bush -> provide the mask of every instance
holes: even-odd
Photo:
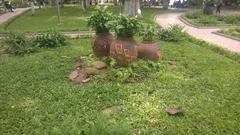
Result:
[[[203,16],[197,20],[198,22],[199,23],[204,25],[213,24],[217,24],[218,23],[217,18],[210,16]]]
[[[185,17],[186,17],[190,19],[196,19],[201,18],[202,15],[203,17],[203,12],[201,11],[195,11],[191,12],[187,12],[185,15]]]
[[[44,34],[42,34],[38,36],[34,39],[34,44],[39,47],[50,47],[48,48],[56,47],[60,47],[66,45],[66,37],[62,34],[58,32],[54,31],[50,31]]]
[[[6,39],[5,38],[5,42],[8,46],[7,51],[9,53],[15,54],[13,55],[22,55],[31,53],[35,51],[35,48],[32,43],[31,40],[26,37],[25,34],[19,33],[10,33]]]
[[[140,36],[142,37],[143,41],[153,41],[156,34],[156,27],[155,27],[151,25],[144,24],[142,27],[142,28],[139,33]]]
[[[113,67],[107,74],[106,76],[99,76],[98,80],[100,81],[104,80],[105,81],[111,81],[121,83],[138,82],[143,80],[143,78],[147,78],[151,73],[155,73],[159,71],[161,66],[160,63],[146,60],[139,60],[136,62],[131,64],[126,67],[116,67],[116,63],[114,59],[105,59],[104,61]]]
[[[163,29],[160,29],[158,32],[159,38],[160,40],[169,41],[176,42],[182,40],[185,36],[185,32],[183,32],[183,27],[179,25],[172,25],[171,27]]]
[[[107,25],[108,22],[112,20],[113,16],[108,10],[107,12],[107,7],[97,7],[96,13],[95,11],[90,17],[88,21],[88,26],[90,26],[95,29],[97,33],[102,33],[109,32],[110,28]]]
[[[117,36],[122,37],[132,37],[137,33],[138,33],[140,26],[139,19],[138,21],[136,17],[132,17],[124,15],[120,15],[116,17],[115,20],[109,22],[108,25],[116,32]]]
[[[228,16],[224,16],[223,18],[223,21],[228,24],[240,24],[240,16],[238,15],[232,15]]]

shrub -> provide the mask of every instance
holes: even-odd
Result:
[[[156,34],[156,27],[155,27],[151,25],[143,24],[142,28],[139,33],[140,36],[142,37],[143,41],[153,41]]]
[[[49,48],[56,47],[60,47],[66,45],[66,37],[62,34],[58,32],[54,31],[49,31],[49,32],[42,34],[38,36],[34,39],[34,44],[39,47],[51,47]]]
[[[112,20],[113,16],[108,10],[107,12],[107,8],[106,6],[104,7],[97,7],[96,13],[95,11],[90,17],[88,21],[88,26],[90,26],[95,29],[97,33],[102,33],[109,32],[110,28],[106,25],[108,22]]]
[[[200,24],[206,25],[211,24],[217,24],[218,22],[217,23],[217,18],[216,18],[212,16],[203,16],[197,20]]]
[[[137,33],[138,33],[140,26],[139,19],[138,21],[136,17],[132,17],[124,15],[120,15],[116,17],[115,16],[115,20],[109,22],[108,25],[116,32],[117,36],[122,37],[132,37]]]
[[[238,15],[232,15],[228,16],[224,16],[223,18],[223,21],[228,24],[240,24],[240,16]]]
[[[179,25],[172,25],[171,27],[163,29],[160,29],[158,32],[159,38],[160,40],[169,41],[175,42],[179,41],[183,39],[185,35],[185,32],[183,32],[183,27]]]
[[[201,18],[202,15],[203,17],[203,12],[201,11],[195,11],[191,12],[187,12],[185,15],[185,17],[186,17],[190,19],[196,19]]]
[[[31,53],[35,51],[35,47],[33,47],[33,45],[30,39],[29,39],[24,35],[26,34],[18,33],[10,33],[6,39],[5,38],[5,43],[8,45],[7,50],[7,52],[11,53],[15,55],[22,55]]]
[[[161,66],[160,63],[156,62],[143,60],[139,60],[136,62],[131,64],[126,67],[116,67],[114,59],[110,60],[108,59],[107,63],[111,63],[109,64],[113,67],[103,79],[100,75],[98,79],[100,81],[105,80],[109,81],[113,82],[112,81],[120,83],[125,83],[132,82],[130,83],[142,81],[144,79],[142,78],[147,78],[151,73],[155,73],[159,71],[161,69],[160,66]]]

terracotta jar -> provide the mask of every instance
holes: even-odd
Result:
[[[123,66],[128,64],[136,60],[137,58],[137,42],[132,38],[117,37],[117,39],[112,42],[110,50],[110,56],[116,60],[118,65],[119,65]]]
[[[160,58],[160,48],[158,44],[153,42],[142,42],[138,47],[138,58],[151,60],[154,61],[158,61]]]
[[[113,35],[110,33],[97,33],[93,36],[92,41],[92,48],[94,53],[97,57],[110,56],[110,46],[111,44],[114,39]]]

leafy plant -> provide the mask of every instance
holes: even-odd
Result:
[[[183,27],[179,25],[173,25],[168,28],[163,28],[158,31],[159,38],[160,40],[169,41],[175,42],[179,41],[183,39],[185,35],[185,32],[183,32]]]
[[[160,63],[149,61],[143,60],[139,60],[136,62],[131,64],[126,67],[116,67],[113,65],[112,64],[112,69],[108,72],[107,76],[104,76],[104,80],[112,81],[117,82],[123,83],[128,82],[136,82],[140,81],[144,78],[145,78],[149,76],[149,74],[157,72],[160,68]],[[103,80],[101,77],[99,79],[100,81]],[[112,63],[114,63],[113,61]]]
[[[223,17],[223,21],[227,23],[228,24],[240,24],[240,15],[228,15],[230,16],[225,16]]]
[[[204,25],[211,24],[217,24],[218,23],[217,20],[218,22],[217,18],[210,16],[203,16],[197,20],[198,22],[199,23]]]
[[[115,16],[115,20],[109,22],[108,25],[116,32],[117,36],[122,37],[132,37],[139,31],[140,25],[139,21],[136,17],[132,17],[124,15],[120,15],[116,17]]]
[[[156,27],[155,27],[151,25],[143,24],[142,28],[139,33],[139,34],[143,39],[143,41],[153,41],[154,38],[156,34]]]
[[[90,26],[95,29],[97,33],[102,33],[109,32],[110,28],[106,24],[113,19],[113,15],[108,11],[106,6],[104,7],[97,7],[96,11],[91,15],[88,21],[88,26]]]
[[[60,47],[66,45],[66,37],[62,34],[56,31],[49,31],[49,32],[42,34],[38,36],[34,39],[34,44],[40,47]]]
[[[6,39],[5,38],[5,43],[6,43],[8,47],[7,50],[8,52],[13,54],[16,55],[22,55],[31,53],[35,51],[35,47],[33,47],[33,45],[30,39],[29,39],[24,35],[26,34],[20,33],[10,33]]]

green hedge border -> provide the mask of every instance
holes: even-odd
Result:
[[[217,28],[221,27],[225,28],[223,27],[230,28],[237,28],[235,27],[240,28],[240,25],[225,24],[223,25],[219,24],[215,24],[214,26],[214,24],[204,25],[198,24],[194,22],[190,19],[189,19],[184,15],[187,13],[183,13],[185,14],[181,15],[179,19],[184,22],[184,23],[194,27],[197,28],[202,29],[213,28]]]

